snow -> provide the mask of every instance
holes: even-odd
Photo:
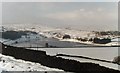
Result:
[[[7,39],[0,38],[0,42],[7,42],[11,40]]]
[[[75,39],[76,37],[81,38],[87,38],[85,37],[89,38],[87,39],[92,38],[96,36],[95,33],[96,32],[81,30],[77,30],[62,28],[61,29],[59,28],[47,27],[47,26],[40,24],[12,24],[12,26],[9,26],[9,24],[7,24],[2,26],[5,28],[3,29],[10,30],[20,31],[18,30],[27,31],[25,30],[30,31],[37,32],[39,35],[35,36],[36,35],[31,36],[33,35],[29,35],[30,37],[31,38],[27,40],[38,39],[34,37],[37,37],[41,39],[41,37],[39,37],[40,35],[43,36],[47,38],[53,38],[53,37],[57,39],[59,39],[59,41],[64,41],[74,42],[86,44],[98,45],[99,47],[99,45],[102,46],[107,46],[116,45],[120,45],[116,43],[113,42],[117,39],[113,39],[112,42],[104,45],[99,44],[95,44],[91,42],[86,42],[78,41]],[[71,39],[67,40],[65,40],[61,39],[63,38],[61,37],[65,35],[66,34],[71,36]],[[17,40],[22,41],[24,42],[26,39],[27,38],[22,38]],[[13,41],[8,41],[10,42],[6,42],[6,44],[13,43]],[[62,36],[60,37],[57,37],[56,35]],[[106,37],[108,37],[107,35]],[[43,39],[45,39],[44,37]],[[55,33],[57,34],[54,34]]]
[[[110,41],[116,42],[120,42],[120,38],[115,38]]]
[[[63,70],[59,70],[59,69],[51,68],[44,66],[38,63],[30,62],[29,61],[24,61],[24,60],[16,59],[10,56],[5,56],[5,55],[0,54],[0,69],[2,69],[2,71],[63,71]],[[0,71],[1,71],[1,70]]]
[[[107,44],[105,45],[107,46],[113,46],[120,45],[120,42],[111,42]]]
[[[86,37],[88,34],[92,36],[94,35],[94,33],[89,31],[85,31],[75,30],[69,29],[65,29],[61,28],[63,29],[58,28],[48,27],[44,25],[40,24],[12,24],[12,26],[9,26],[9,24],[5,24],[7,25],[2,25],[8,30],[13,30],[17,31],[22,30],[28,30],[33,31],[44,34],[44,35],[51,36],[50,34],[51,33],[55,33],[53,32],[64,34],[70,34],[73,38],[75,36]],[[50,32],[50,33],[46,33],[49,32]],[[34,25],[34,26],[33,27],[33,25]]]
[[[62,46],[63,44],[68,44],[66,46],[70,47],[71,44],[69,44],[68,43],[68,42],[73,43],[78,43],[72,46],[73,47],[77,47],[82,46],[88,45],[87,46],[91,45],[100,46],[115,46],[120,45],[120,43],[116,42],[119,40],[117,39],[112,39],[112,42],[105,44],[96,44],[90,41],[79,41],[75,39],[76,37],[81,38],[89,38],[87,39],[94,38],[96,36],[95,33],[96,32],[89,31],[77,30],[62,28],[61,29],[59,28],[48,27],[44,25],[38,24],[23,24],[25,25],[21,24],[12,24],[12,26],[9,26],[9,24],[7,25],[8,24],[4,25],[4,29],[7,30],[11,30],[20,31],[18,30],[27,31],[25,30],[30,31],[36,32],[39,34],[35,35],[31,34],[27,35],[29,36],[29,38],[25,38],[25,36],[21,36],[23,37],[16,40],[10,40],[6,39],[2,40],[0,38],[0,42],[4,42],[4,44],[5,44],[21,47],[45,47],[45,43],[48,43],[48,41],[50,45],[60,47],[65,47],[65,46],[65,45],[63,46]],[[71,39],[62,39],[62,37],[66,34],[67,34],[71,36]],[[56,40],[54,42],[54,39],[58,39]],[[14,43],[17,41],[19,43]],[[50,39],[53,38],[52,40]],[[60,44],[60,45],[56,45],[59,44]],[[106,37],[108,37],[107,35]],[[59,36],[61,37],[58,37]]]

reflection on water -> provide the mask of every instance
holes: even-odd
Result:
[[[41,40],[37,39],[34,39],[20,42],[12,44],[9,45],[11,45],[21,47],[46,47],[46,43],[48,43],[49,46],[59,47],[70,48],[74,48],[84,46],[91,46],[89,45],[83,44],[74,42],[64,41],[59,41],[58,39],[52,38],[48,38],[44,39],[39,39]],[[19,41],[19,40],[18,39],[18,41]]]
[[[40,50],[44,50],[48,53],[46,54],[54,55],[58,53],[62,54],[77,55],[88,56],[89,57],[98,58],[102,59],[113,60],[114,57],[118,56],[118,47],[85,47],[81,48],[37,48]]]

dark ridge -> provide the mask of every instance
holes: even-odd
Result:
[[[106,44],[111,42],[111,39],[107,38],[100,39],[98,38],[94,38],[93,41],[95,43],[102,44]]]
[[[0,73],[72,73],[74,72],[70,72],[58,71],[3,71]]]
[[[0,34],[2,34],[2,36],[0,36],[2,38],[6,39],[15,40],[21,38],[21,36],[27,36],[29,33],[34,34],[38,34],[36,32],[30,31],[17,31],[9,30],[11,31],[0,32]]]
[[[120,65],[120,64],[119,64],[115,62],[104,60],[92,58],[83,56],[77,56],[64,54],[58,54],[55,56],[60,56],[73,57],[82,58],[87,59],[99,61],[103,62],[112,63]]]
[[[2,54],[12,56],[16,58],[16,59],[20,59],[28,61],[37,62],[35,63],[40,63],[42,65],[52,68],[56,68],[61,69],[67,72],[83,73],[120,73],[120,71],[112,69],[102,66],[99,65],[99,64],[84,62],[80,62],[75,60],[65,59],[64,59],[60,57],[53,56],[47,55],[45,51],[40,51],[27,49],[23,48],[10,46],[2,44]]]

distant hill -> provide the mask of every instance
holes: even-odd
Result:
[[[23,36],[27,36],[29,33],[34,34],[38,34],[36,32],[28,31],[15,31],[11,30],[11,31],[0,32],[0,34],[2,34],[2,36],[0,36],[0,38],[8,39],[13,40],[15,40],[21,38]]]

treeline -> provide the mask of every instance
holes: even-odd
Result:
[[[105,36],[103,35],[109,35],[120,36],[120,32],[118,31],[99,31],[101,32],[96,31],[95,33],[99,35]]]
[[[99,38],[95,37],[93,38],[89,38],[91,39],[85,38],[76,38],[77,40],[85,42],[88,41],[99,44],[106,44],[111,42],[111,39],[109,38]]]
[[[99,39],[101,38],[94,38],[93,41],[93,43],[104,44],[110,43],[111,41],[111,39],[107,38]]]

